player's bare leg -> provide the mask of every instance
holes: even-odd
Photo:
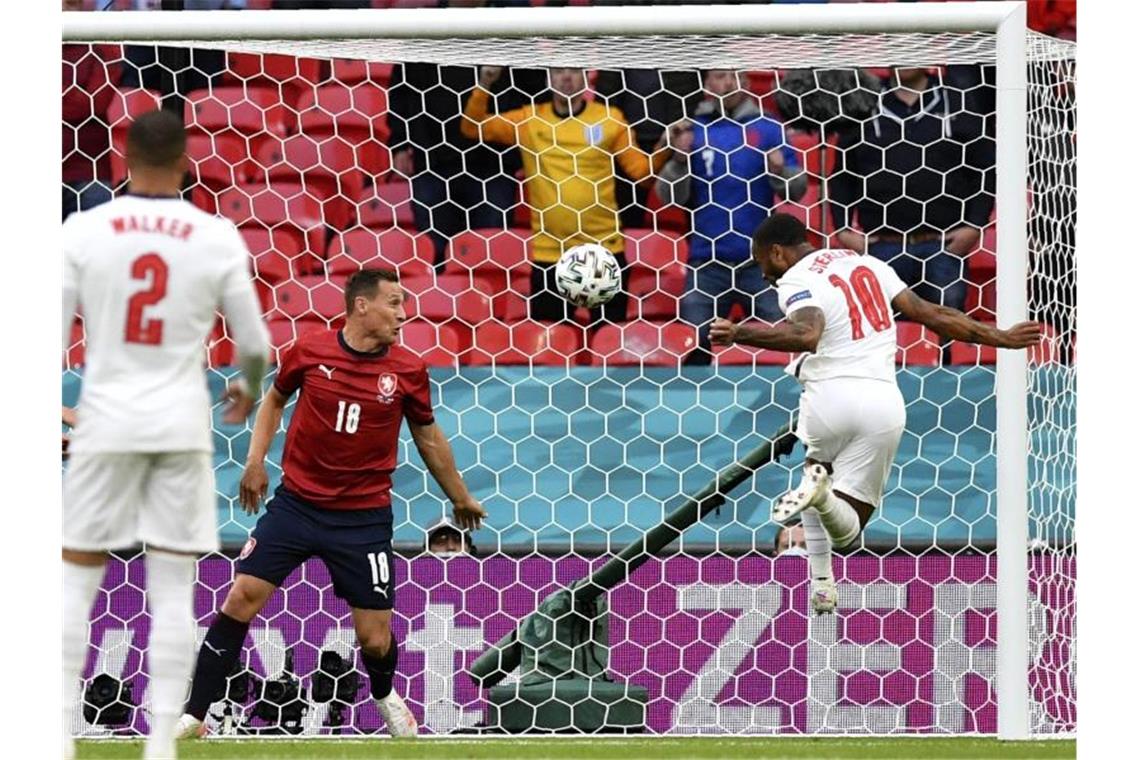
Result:
[[[193,612],[193,587],[196,571],[196,554],[171,551],[148,545],[146,553],[147,581],[147,601],[152,617],[148,655],[151,695],[150,733],[145,746],[144,757],[150,760],[176,757],[175,741],[187,683],[193,668],[194,617]]]
[[[369,676],[371,693],[389,732],[394,737],[416,737],[418,729],[417,721],[404,701],[391,685],[398,661],[399,647],[391,628],[391,610],[381,610],[353,608],[352,612],[354,625],[361,650],[362,659]]]
[[[62,724],[64,748],[64,757],[69,760],[75,756],[75,743],[71,733],[71,718],[80,694],[79,686],[88,643],[88,625],[90,613],[105,572],[106,553],[75,551],[65,548],[62,552],[63,566],[63,719]]]
[[[189,700],[177,726],[177,738],[196,738],[205,734],[204,721],[214,695],[219,691],[238,660],[251,621],[259,613],[276,589],[272,583],[247,574],[238,574],[219,612],[210,626],[199,652]]]

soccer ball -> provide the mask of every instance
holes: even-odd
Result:
[[[621,286],[621,275],[617,260],[612,253],[599,244],[588,243],[572,247],[564,252],[556,266],[555,275],[557,288],[560,294],[575,306],[594,308],[610,301],[618,292]]]

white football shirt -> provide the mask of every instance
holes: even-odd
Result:
[[[896,330],[891,302],[906,286],[889,265],[873,257],[846,250],[821,249],[806,256],[789,269],[777,283],[780,308],[787,316],[800,309],[814,307],[821,309],[825,319],[825,327],[815,352],[801,355],[789,365],[789,372],[804,382],[841,377],[855,377],[895,382]]]
[[[204,368],[204,343],[213,328],[219,307],[226,313],[228,329],[243,356],[264,355],[269,343],[254,288],[247,272],[249,252],[233,223],[207,214],[181,199],[124,196],[85,212],[72,214],[64,224],[64,309],[63,342],[66,351],[76,306],[84,316],[86,332],[86,364],[71,448],[74,452],[143,452],[212,451],[210,400]]]

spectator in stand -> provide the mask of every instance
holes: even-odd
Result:
[[[62,189],[62,217],[64,221],[73,212],[92,208],[112,198],[110,159],[111,144],[108,111],[113,101],[119,68],[107,65],[120,57],[117,49],[111,46],[76,44],[63,46],[62,83],[62,140],[63,144]],[[63,10],[82,11],[84,6],[81,0],[64,0]]]
[[[447,243],[458,233],[475,228],[505,228],[508,211],[518,202],[518,184],[514,175],[523,166],[517,150],[498,151],[469,138],[461,132],[462,111],[476,78],[474,68],[467,66],[442,66],[432,63],[405,63],[394,68],[389,89],[389,140],[395,171],[411,179],[413,211],[417,230],[428,233],[435,247],[436,263],[443,264]],[[494,86],[496,109],[505,112],[537,101],[548,88],[545,71],[515,69]]]
[[[806,543],[803,526],[798,524],[793,526],[779,526],[776,533],[773,555],[777,557],[784,556],[807,556]]]
[[[469,532],[462,530],[447,518],[443,518],[427,530],[426,550],[430,554],[440,556],[454,556],[463,554],[476,556],[476,548],[472,542]]]
[[[741,87],[740,73],[732,70],[704,71],[703,82],[708,98],[699,105],[691,122],[675,125],[672,140],[675,152],[657,180],[657,192],[663,202],[686,206],[693,211],[686,291],[681,304],[681,319],[699,328],[698,347],[685,359],[688,364],[707,364],[712,360],[708,329],[714,316],[727,317],[734,304],[742,305],[746,317],[776,322],[781,316],[775,293],[751,258],[751,235],[770,213],[777,195],[797,201],[807,189],[807,177],[798,164],[795,151],[785,143],[783,126],[763,114],[755,97]]]
[[[883,94],[879,113],[840,138],[835,171],[827,185],[835,227],[843,246],[889,262],[903,281],[923,299],[961,310],[965,304],[964,257],[975,249],[994,208],[994,141],[987,135],[986,115],[993,111],[984,104],[993,94],[982,86],[979,67],[951,67],[945,86],[937,69],[899,68],[894,71],[895,88]]]
[[[694,71],[662,71],[651,69],[600,70],[594,82],[594,90],[609,105],[620,109],[633,130],[638,147],[651,153],[668,125],[676,123],[698,106],[702,98],[700,76]],[[616,198],[623,228],[653,226],[646,224],[648,186],[632,183],[621,175],[616,179]]]
[[[532,266],[530,316],[536,320],[562,321],[569,318],[572,307],[558,294],[554,279],[555,265],[563,250],[586,242],[599,243],[614,254],[623,271],[622,291],[593,315],[614,323],[624,322],[628,303],[628,273],[615,196],[615,161],[629,178],[648,182],[668,157],[668,151],[660,148],[652,157],[633,145],[631,131],[620,110],[587,98],[586,73],[577,68],[558,68],[549,70],[553,101],[539,105],[529,105],[492,116],[488,111],[491,90],[503,70],[487,65],[480,70],[479,86],[467,102],[461,127],[464,137],[522,148],[526,200],[532,211]]]

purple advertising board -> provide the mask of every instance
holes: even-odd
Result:
[[[611,677],[648,688],[647,731],[657,733],[793,733],[996,732],[996,560],[995,556],[851,557],[839,563],[840,609],[836,616],[808,616],[806,561],[798,557],[677,556],[649,562],[609,594]],[[593,562],[579,557],[422,558],[398,561],[395,630],[402,647],[396,688],[409,699],[425,733],[447,733],[484,719],[485,697],[464,672],[489,643],[506,634],[548,594],[586,575]],[[324,565],[312,560],[290,578],[252,626],[245,656],[254,673],[271,677],[282,671],[287,648],[294,651],[294,671],[307,689],[321,649],[351,653],[353,634],[348,608],[334,596]],[[1033,728],[1039,732],[1072,731],[1076,720],[1071,651],[1073,641],[1075,561],[1072,557],[1033,556],[1031,572],[1029,655]],[[145,650],[148,633],[144,562],[138,559],[112,564],[94,614],[86,678],[104,672],[131,682],[136,703],[146,701]],[[200,562],[196,608],[202,634],[232,580],[232,562],[217,556]],[[378,729],[379,718],[362,686],[346,725],[367,733]],[[326,732],[327,707],[313,704],[304,719],[305,733]],[[139,709],[127,731],[145,731],[145,712]],[[97,733],[76,715],[76,730]]]

